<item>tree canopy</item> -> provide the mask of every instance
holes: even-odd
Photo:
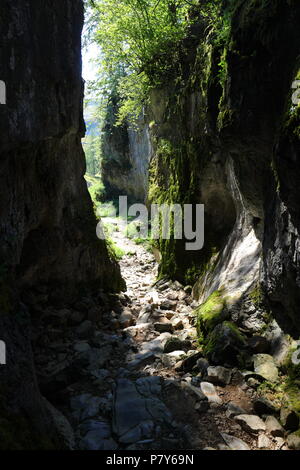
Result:
[[[102,88],[104,83],[110,88],[117,91],[123,103],[120,109],[119,122],[123,120],[129,115],[138,114],[147,100],[149,88],[160,85],[166,79],[170,65],[178,50],[178,44],[185,36],[188,28],[197,17],[196,12],[208,17],[215,17],[222,2],[221,0],[87,0],[89,12],[88,21],[90,25],[90,36],[101,48],[102,54],[100,66],[98,88],[100,81]]]

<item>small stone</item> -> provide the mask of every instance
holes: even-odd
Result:
[[[299,426],[299,418],[295,411],[292,410],[288,408],[282,408],[280,412],[280,419],[281,423],[285,430],[292,431],[292,432],[297,430]]]
[[[160,307],[163,310],[175,310],[178,302],[171,300],[166,299],[161,302]]]
[[[271,401],[266,398],[262,397],[258,397],[260,398],[256,398],[253,402],[253,408],[256,414],[260,416],[273,413],[276,413],[277,409],[272,403]]]
[[[257,445],[259,449],[267,449],[271,447],[271,440],[264,434],[260,434],[258,438],[258,443]]]
[[[146,299],[148,303],[153,305],[153,307],[157,308],[159,304],[159,297],[157,292],[156,291],[152,291],[147,294]]]
[[[202,357],[202,353],[201,352],[197,352],[190,355],[183,360],[182,369],[185,373],[186,372],[192,371],[198,360],[199,359]]]
[[[235,385],[242,385],[244,382],[244,377],[241,371],[237,368],[233,368],[232,371],[232,376],[231,383]]]
[[[74,349],[75,351],[80,353],[88,351],[91,349],[90,345],[86,342],[78,342],[74,344]]]
[[[284,437],[285,433],[284,429],[283,428],[277,419],[273,416],[268,416],[265,421],[266,427],[267,432],[271,434],[274,437]]]
[[[176,292],[171,292],[167,294],[168,301],[169,300],[175,301],[178,300],[178,293]]]
[[[200,387],[202,392],[207,398],[209,402],[213,402],[215,403],[222,404],[222,400],[218,395],[215,389],[214,385],[208,382],[201,382]]]
[[[159,332],[161,333],[170,332],[168,333],[173,333],[174,328],[171,322],[167,322],[163,323],[154,323],[154,329]]]
[[[89,338],[92,334],[94,329],[93,326],[92,322],[90,320],[86,320],[80,324],[76,329],[76,334],[81,338]]]
[[[247,414],[245,410],[238,406],[234,403],[233,402],[229,402],[227,406],[226,413],[226,415],[228,418],[232,418],[239,415]]]
[[[120,316],[119,321],[122,328],[127,328],[133,325],[134,325],[135,321],[134,315],[132,313],[130,309],[125,309]]]
[[[221,433],[221,435],[225,442],[231,450],[237,450],[241,451],[246,450],[250,450],[250,447],[245,442],[240,439],[230,435],[226,433]]]
[[[176,336],[171,336],[166,342],[164,348],[164,352],[167,353],[178,350],[187,350],[191,346],[191,342],[187,340],[182,340],[180,339]]]
[[[295,450],[300,450],[300,430],[298,430],[298,431],[291,434],[287,437],[287,443],[289,448]]]
[[[271,382],[276,382],[279,380],[278,369],[275,364],[274,360],[272,356],[267,354],[257,354],[253,356],[254,364],[254,368],[255,372],[263,377],[267,380]]]
[[[206,375],[207,371],[207,370],[209,367],[209,363],[206,358],[202,358],[198,359],[195,367],[203,376]]]
[[[173,319],[175,315],[175,312],[173,311],[165,311],[164,313],[166,318],[169,320]]]
[[[239,423],[244,430],[251,433],[258,433],[261,431],[265,431],[266,429],[265,423],[262,420],[262,419],[255,415],[242,414],[242,415],[235,416],[235,420]]]
[[[193,290],[192,286],[188,285],[184,287],[184,292],[188,294],[189,296],[192,292],[192,288]]]
[[[231,379],[232,373],[230,369],[227,369],[221,366],[209,366],[207,370],[207,380],[213,383],[219,383],[223,385],[227,385],[230,383]]]
[[[176,318],[172,320],[172,324],[174,329],[176,330],[180,330],[184,328],[184,327],[183,323],[181,319]]]
[[[193,393],[196,396],[197,400],[204,401],[208,403],[208,399],[207,397],[199,388],[192,385],[188,382],[182,381],[181,383],[181,387],[186,390]]]
[[[192,377],[191,378],[191,384],[197,387],[199,387],[201,383],[202,379],[202,378],[198,376],[194,377],[196,376]]]
[[[286,443],[285,440],[281,437],[275,437],[274,440],[275,440],[277,449],[282,449],[283,445],[284,447]]]
[[[180,350],[178,351],[179,350],[164,354],[161,356],[161,360],[164,366],[169,368],[174,367],[177,362],[178,364],[179,359],[185,356],[186,352]]]

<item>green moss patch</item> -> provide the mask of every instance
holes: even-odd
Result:
[[[227,315],[226,304],[226,299],[224,298],[224,294],[222,290],[217,290],[210,295],[206,301],[206,302],[196,309],[195,313],[197,317],[197,326],[198,334],[206,333],[210,331],[225,319]]]

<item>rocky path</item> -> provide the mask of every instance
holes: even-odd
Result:
[[[57,311],[50,309],[45,313],[42,320],[47,323],[47,334],[43,324],[36,325],[35,336],[35,351],[41,388],[48,401],[46,402],[61,430],[61,435],[71,448],[92,450],[139,449],[215,449],[219,450],[240,449],[285,449],[284,431],[274,417],[266,421],[264,415],[274,413],[271,404],[257,399],[255,390],[246,383],[242,374],[238,370],[209,365],[197,348],[197,343],[193,312],[196,305],[191,298],[191,288],[184,288],[177,282],[162,280],[155,284],[157,266],[153,255],[142,245],[138,245],[125,237],[122,229],[114,233],[114,240],[126,253],[120,262],[122,274],[127,284],[127,292],[116,296],[110,296],[100,293],[97,300],[84,298],[72,307]]]

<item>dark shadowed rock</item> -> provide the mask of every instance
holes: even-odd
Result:
[[[253,408],[256,413],[260,416],[268,414],[275,413],[279,410],[278,409],[271,401],[266,398],[262,397],[258,397],[260,398],[256,398],[253,402]]]
[[[283,407],[280,411],[280,421],[283,427],[288,431],[296,431],[299,427],[299,417],[294,410],[288,409],[290,408]]]

